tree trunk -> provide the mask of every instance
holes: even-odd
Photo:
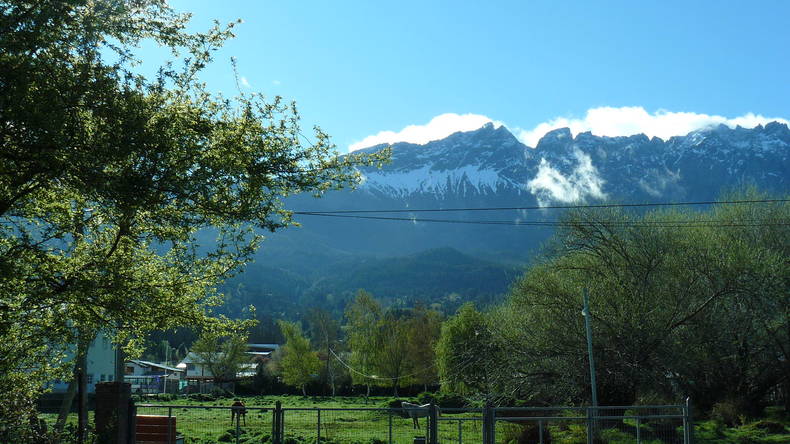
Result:
[[[77,385],[76,378],[69,382],[68,388],[64,398],[61,403],[61,405],[57,420],[53,429],[58,433],[62,432],[67,418],[70,412],[73,401],[76,394]],[[75,362],[75,368],[77,365]],[[76,374],[76,369],[74,371]]]
[[[74,361],[72,379],[69,383],[68,389],[62,402],[58,417],[54,428],[57,433],[62,432],[69,414],[76,394],[78,389],[78,372],[82,369],[84,370],[87,366],[87,352],[89,343],[86,344],[87,340],[84,336],[79,334],[76,355]],[[83,377],[85,372],[83,370]]]

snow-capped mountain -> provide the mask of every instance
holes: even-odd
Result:
[[[441,208],[524,207],[562,203],[613,200],[621,202],[652,202],[714,200],[726,191],[748,183],[766,191],[787,193],[790,189],[790,130],[783,124],[773,123],[752,129],[716,127],[665,140],[638,135],[626,137],[599,137],[586,132],[573,136],[567,128],[548,132],[534,148],[523,145],[504,127],[487,126],[421,145],[402,143],[393,145],[392,162],[381,169],[363,168],[364,182],[357,190],[330,192],[321,199],[297,195],[286,202],[290,209],[305,211],[374,210]],[[434,300],[452,293],[461,300],[482,300],[500,294],[554,231],[550,227],[478,223],[482,221],[538,221],[559,217],[557,211],[505,211],[490,212],[402,213],[351,214],[344,217],[296,215],[302,225],[270,234],[252,265],[228,287],[240,295],[238,306],[249,304],[286,311],[317,304],[341,307],[360,287],[375,290],[377,297],[405,300]],[[449,220],[456,223],[433,223],[439,220]]]
[[[431,196],[438,200],[458,200],[489,195],[506,195],[545,202],[574,202],[610,198],[622,200],[659,200],[715,197],[724,188],[750,183],[770,190],[786,190],[790,188],[790,131],[786,125],[774,122],[753,129],[731,128],[723,125],[664,140],[640,134],[626,137],[600,137],[587,132],[573,137],[569,129],[563,128],[548,132],[534,148],[522,144],[504,127],[495,128],[490,124],[471,132],[456,133],[444,139],[421,145],[398,143],[393,146],[392,163],[380,170],[364,169],[365,181],[359,190],[381,198],[406,199]],[[377,146],[362,151],[375,151],[383,147]]]
[[[581,132],[574,137],[566,127],[547,133],[534,148],[522,144],[504,127],[485,126],[475,131],[456,133],[446,138],[421,145],[398,143],[392,147],[392,162],[381,169],[363,168],[364,181],[357,190],[333,192],[318,200],[306,197],[293,200],[289,207],[299,210],[315,211],[495,207],[519,207],[612,200],[622,202],[649,202],[715,200],[725,192],[743,185],[753,185],[765,191],[784,192],[790,191],[790,129],[780,122],[749,129],[719,126],[664,140],[640,134],[626,137],[603,137]],[[416,219],[431,217],[417,212],[377,215],[388,217],[413,218],[413,222],[322,217],[301,217],[302,226],[299,236],[310,236],[310,248],[322,244],[351,253],[386,255],[414,253],[430,248],[452,247],[471,254],[513,254],[523,259],[553,232],[548,229],[481,225],[425,223]],[[556,217],[556,213],[513,212],[442,212],[442,219],[467,220],[533,220]],[[384,147],[377,146],[363,150],[370,152]]]
[[[363,170],[365,181],[361,189],[372,194],[402,197],[418,194],[432,194],[438,198],[447,197],[451,195],[464,196],[475,194],[493,194],[508,188],[521,193],[522,174],[528,165],[524,146],[504,127],[495,128],[490,124],[475,131],[455,133],[444,139],[423,145],[400,143],[393,146],[391,163],[380,170],[370,168]],[[381,149],[383,145],[361,150],[371,152]]]

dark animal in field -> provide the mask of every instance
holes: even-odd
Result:
[[[234,402],[231,407],[231,423],[234,424],[237,419],[243,420],[243,423],[246,427],[246,415],[247,411],[245,405],[242,401],[237,399]]]
[[[428,417],[428,409],[430,406],[430,404],[425,404],[423,405],[413,404],[405,401],[401,403],[402,408],[405,410],[409,417],[413,418],[413,428],[419,430],[420,428],[418,420],[419,417]]]

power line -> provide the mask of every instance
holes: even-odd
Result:
[[[331,214],[383,213],[406,213],[429,212],[450,212],[473,211],[542,210],[575,209],[618,208],[657,207],[688,206],[721,205],[742,204],[752,204],[785,203],[790,202],[790,199],[756,199],[754,200],[709,201],[671,202],[636,203],[616,204],[557,205],[553,206],[498,207],[458,208],[448,208],[432,209],[428,208],[418,209],[361,210],[308,211],[294,211],[293,214],[306,215]]]
[[[784,220],[769,221],[741,220],[731,222],[714,220],[660,221],[591,221],[587,220],[578,222],[548,221],[483,220],[434,219],[430,218],[376,216],[366,216],[360,215],[305,212],[301,212],[296,214],[307,216],[328,217],[370,220],[403,221],[411,222],[464,224],[545,227],[558,227],[591,226],[599,224],[622,227],[653,227],[676,228],[711,227],[744,227],[767,226],[785,226],[790,225],[790,221]]]
[[[334,357],[345,367],[350,371],[356,374],[369,379],[382,380],[396,380],[403,379],[424,373],[436,366],[436,364],[432,364],[418,371],[413,373],[392,378],[390,377],[385,377],[374,375],[369,375],[355,369],[348,364],[344,361],[330,348],[329,350]]]

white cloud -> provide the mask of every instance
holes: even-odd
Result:
[[[723,124],[732,127],[738,125],[748,128],[774,121],[790,124],[785,118],[770,118],[750,113],[734,118],[688,112],[671,112],[662,109],[650,114],[642,107],[599,107],[589,109],[583,119],[560,117],[539,124],[531,130],[519,130],[517,136],[527,146],[535,147],[540,138],[553,129],[569,127],[574,136],[581,132],[589,131],[598,136],[625,136],[642,133],[650,137],[659,137],[664,139],[708,127]]]
[[[247,78],[243,76],[241,77],[240,78],[240,83],[242,87],[247,88],[251,88],[251,86]]]
[[[358,142],[349,145],[349,152],[380,144],[391,144],[399,142],[406,142],[418,144],[424,144],[431,141],[442,139],[456,132],[476,130],[488,123],[494,123],[497,127],[503,124],[484,115],[472,114],[465,114],[445,113],[435,117],[425,125],[410,125],[397,132],[391,131],[382,131],[377,134],[369,136]]]
[[[527,188],[537,198],[539,205],[544,206],[553,201],[568,203],[584,201],[588,197],[602,199],[606,198],[606,194],[602,191],[603,181],[598,174],[597,170],[592,164],[590,156],[576,149],[573,154],[577,161],[577,166],[570,175],[566,177],[559,171],[551,166],[545,159],[541,159],[538,172],[535,177],[527,183]]]

